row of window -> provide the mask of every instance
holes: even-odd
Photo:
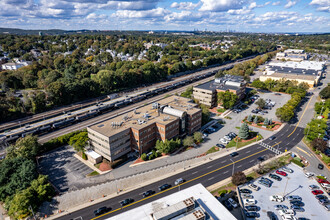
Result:
[[[128,150],[131,148],[130,145],[127,146],[118,150],[113,153],[113,156],[119,155],[119,154]]]
[[[109,140],[105,139],[103,139],[103,138],[98,136],[91,132],[88,133],[98,139],[107,143],[109,143]]]
[[[104,145],[93,139],[91,139],[91,142],[96,144],[104,148],[104,149],[109,150],[109,147],[106,145]]]
[[[130,133],[128,132],[118,137],[116,137],[116,138],[111,140],[110,144],[115,142],[121,139],[123,139],[130,135]]]
[[[115,145],[110,145],[111,151],[113,151],[119,148],[120,148],[127,143],[130,142],[130,138],[126,138],[128,139],[125,139],[114,146]]]

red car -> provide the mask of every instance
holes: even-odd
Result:
[[[322,179],[318,179],[318,181],[317,179],[318,183],[325,183],[330,184],[330,182],[326,180]]]
[[[283,176],[287,176],[287,173],[283,171],[276,170],[276,173]]]
[[[321,190],[314,190],[312,191],[313,195],[317,195],[325,193]]]

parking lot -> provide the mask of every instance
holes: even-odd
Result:
[[[87,174],[91,173],[93,170],[73,156],[75,152],[73,148],[69,146],[63,147],[50,152],[43,156],[38,159],[39,166],[39,170],[40,170],[42,174],[47,175],[51,183],[56,187],[59,192],[64,192],[80,188],[76,185],[78,185],[82,179],[85,179]]]
[[[247,185],[251,183],[247,183],[239,187],[239,189],[248,189],[252,191],[251,195],[253,196],[249,199],[255,200],[255,206],[259,207],[258,215],[257,219],[269,219],[267,216],[267,212],[273,212],[277,217],[277,219],[294,219],[292,218],[283,218],[280,214],[280,210],[276,210],[274,206],[277,205],[286,205],[290,210],[291,206],[289,200],[289,196],[297,196],[301,197],[301,201],[304,205],[301,207],[305,210],[303,212],[295,211],[294,217],[298,218],[301,217],[312,220],[315,219],[329,219],[329,213],[318,201],[312,193],[308,186],[312,185],[316,185],[321,188],[321,187],[315,179],[311,177],[310,178],[306,177],[302,169],[301,168],[291,164],[290,163],[287,167],[293,170],[293,174],[286,171],[287,175],[286,177],[278,174],[276,175],[283,179],[280,181],[270,178],[268,174],[263,176],[264,177],[269,179],[274,182],[269,188],[264,185],[260,184],[259,181],[262,177],[254,181],[253,184],[257,185],[261,189],[257,191],[252,189]],[[285,198],[283,202],[271,201],[269,197],[274,195]],[[244,193],[240,193],[240,198],[241,196],[243,202],[244,201],[243,197]],[[283,169],[279,169],[283,171]],[[273,174],[276,172],[272,172]]]

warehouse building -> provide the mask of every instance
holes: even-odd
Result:
[[[267,79],[278,80],[294,80],[300,83],[306,83],[312,88],[318,85],[319,81],[323,74],[325,69],[325,62],[309,61],[294,62],[272,62],[267,65],[264,72],[262,76],[260,76],[260,81],[266,81]]]
[[[223,77],[219,78],[217,78],[213,81],[208,82],[194,87],[193,90],[193,95],[194,99],[198,100],[200,103],[210,107],[215,107],[217,104],[217,93],[229,91],[237,95],[239,100],[240,100],[245,97],[246,83],[243,77],[242,76],[232,75],[227,74]]]
[[[154,147],[157,139],[163,141],[178,137],[182,137],[186,135],[190,135],[201,128],[202,116],[202,112],[192,100],[187,98],[175,96],[171,96],[157,102],[137,109],[122,116],[119,116],[87,128],[88,136],[90,140],[91,148],[96,152],[110,161],[113,161],[120,157],[133,151],[137,152],[140,156],[144,152],[146,152]]]
[[[295,49],[288,49],[283,52],[280,52],[276,54],[276,59],[279,60],[283,60],[300,61],[307,60],[309,59],[309,55],[303,50]]]

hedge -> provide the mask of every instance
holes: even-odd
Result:
[[[301,167],[302,167],[306,166],[301,162],[297,160],[293,159],[292,162]]]
[[[220,197],[222,197],[229,191],[225,190],[220,190],[218,193]]]

